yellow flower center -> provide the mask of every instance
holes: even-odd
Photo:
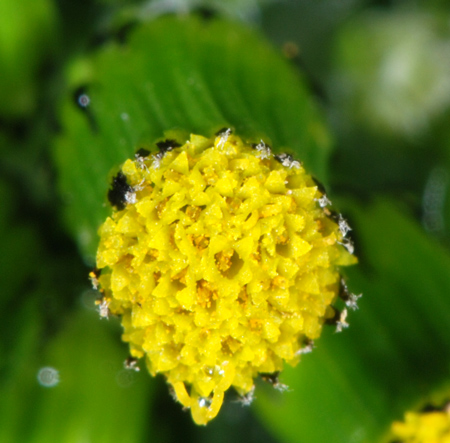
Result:
[[[405,422],[396,422],[392,425],[392,429],[394,440],[403,443],[450,443],[450,411],[445,410],[443,411],[436,411],[420,413],[411,412],[405,413]]]
[[[232,386],[242,397],[252,392],[256,375],[280,372],[285,361],[294,366],[307,343],[319,337],[324,321],[336,315],[331,305],[337,297],[341,283],[337,266],[352,264],[356,259],[344,248],[347,226],[342,220],[334,221],[326,207],[327,200],[300,164],[285,155],[275,156],[264,142],[253,147],[227,131],[211,139],[193,134],[183,146],[167,141],[163,152],[126,161],[115,181],[110,197],[118,209],[101,226],[96,266],[103,271],[97,279],[104,296],[101,307],[122,316],[124,342],[129,342],[131,355],[136,358],[145,357],[151,375],[163,372],[181,404],[190,409],[195,423],[205,424],[218,414],[226,390]]]

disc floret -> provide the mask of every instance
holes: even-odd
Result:
[[[145,358],[150,374],[164,373],[180,403],[189,408],[196,423],[205,424],[218,414],[225,393],[231,386],[244,398],[250,398],[254,390],[254,378],[259,374],[273,374],[282,370],[283,361],[295,366],[302,354],[312,349],[313,340],[319,338],[324,322],[337,316],[332,306],[339,294],[342,284],[338,268],[356,262],[345,246],[348,229],[341,219],[336,220],[323,202],[325,196],[299,162],[285,154],[275,155],[266,143],[248,144],[227,130],[212,138],[192,134],[185,143],[164,142],[164,149],[155,154],[142,151],[123,165],[117,182],[126,193],[123,197],[113,192],[118,205],[99,230],[100,240],[97,256],[97,268],[102,270],[98,280],[109,313],[122,316],[123,340],[129,343],[132,358]]]
[[[392,426],[393,441],[401,443],[446,443],[450,442],[450,405],[448,404],[442,408],[434,408],[421,412],[407,412],[402,422],[394,422]]]

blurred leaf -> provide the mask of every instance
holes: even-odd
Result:
[[[31,173],[36,174],[35,157],[28,155],[21,159],[23,166],[12,172],[8,165],[15,165],[11,158],[1,166],[0,189],[0,241],[5,249],[0,258],[0,384],[0,442],[78,441],[92,437],[92,441],[136,441],[140,439],[148,420],[144,415],[149,393],[147,376],[124,371],[122,364],[127,355],[126,346],[120,344],[118,337],[118,324],[113,330],[99,323],[98,315],[91,312],[79,312],[74,319],[70,312],[75,300],[79,300],[79,286],[87,286],[87,275],[73,246],[63,237],[52,219],[53,214],[33,205],[27,193]],[[52,388],[44,388],[38,384],[38,371],[46,366],[52,366],[59,371],[62,383]],[[5,154],[12,145],[16,150],[20,146],[0,133],[0,150]],[[126,408],[125,413],[119,406]]]
[[[291,55],[308,74],[308,78],[314,86],[318,87],[316,92],[323,96],[323,86],[318,81],[322,83],[329,77],[332,60],[330,53],[335,45],[336,33],[344,20],[367,0],[358,0],[344,1],[328,0],[312,1],[274,1],[263,9],[262,25],[269,38],[285,50],[290,46],[295,50]],[[293,42],[297,47],[292,47]]]
[[[139,26],[129,37],[125,45],[111,44],[103,48],[91,58],[74,64],[69,74],[74,95],[64,103],[61,112],[65,132],[56,142],[56,158],[60,174],[61,187],[67,203],[66,218],[84,253],[93,254],[97,244],[96,230],[110,210],[104,204],[112,170],[131,157],[140,146],[149,146],[166,131],[177,128],[185,131],[209,135],[225,126],[234,127],[239,134],[258,141],[262,137],[271,142],[276,149],[291,148],[313,173],[324,179],[326,160],[329,149],[328,135],[308,94],[295,71],[257,34],[239,25],[216,20],[204,21],[190,17],[165,17]],[[83,109],[75,101],[83,91],[79,86],[83,86],[90,103]]]
[[[330,78],[330,94],[346,116],[354,120],[350,123],[354,125],[362,124],[370,128],[373,133],[383,133],[411,137],[420,135],[429,129],[430,124],[450,106],[450,34],[448,28],[448,14],[398,8],[394,10],[376,12],[370,11],[357,15],[342,28],[336,40],[336,71]]]
[[[208,18],[218,15],[231,18],[249,21],[254,20],[259,17],[261,7],[271,3],[276,2],[276,0],[228,0],[224,2],[223,0],[175,0],[171,1],[163,0],[154,0],[150,1],[140,0],[99,0],[105,3],[123,6],[119,14],[146,20],[168,13],[186,14],[196,12]],[[134,5],[134,8],[127,8],[128,5]]]
[[[40,342],[39,338],[43,332],[43,318],[38,309],[38,297],[34,294],[28,294],[28,299],[12,312],[2,310],[2,335],[3,345],[0,351],[1,370],[0,387],[0,441],[11,442],[17,441],[26,442],[25,435],[29,430],[30,421],[35,417],[35,402],[38,395],[38,387],[36,379],[39,351],[38,346]]]
[[[36,104],[37,82],[38,75],[43,66],[43,59],[48,53],[56,34],[56,18],[54,2],[47,0],[1,0],[0,5],[0,68],[2,74],[0,80],[0,116],[11,117],[18,117],[31,114]]]
[[[350,328],[340,335],[327,331],[317,344],[317,349],[310,355],[305,356],[297,368],[287,368],[282,379],[292,390],[282,394],[261,390],[255,403],[261,414],[282,441],[315,443],[330,441],[338,443],[361,442],[373,443],[379,440],[394,419],[401,418],[404,411],[416,406],[449,379],[450,355],[450,335],[447,328],[450,323],[450,255],[437,244],[431,242],[415,223],[403,215],[393,203],[377,202],[366,209],[350,204],[348,208],[353,217],[353,225],[358,235],[361,265],[348,270],[350,286],[364,292],[359,311],[350,315]]]
[[[46,344],[44,352],[39,352],[39,329],[29,310],[24,311],[21,339],[15,353],[16,360],[13,372],[2,390],[0,441],[43,442],[54,441],[64,443],[85,441],[106,442],[135,442],[140,440],[148,422],[145,412],[150,395],[149,375],[124,369],[121,363],[126,357],[126,350],[121,348],[120,343],[92,312],[78,310],[67,323],[62,333]],[[38,386],[38,373],[43,368],[55,369],[59,378],[52,387]]]
[[[32,322],[26,313],[35,308],[37,303],[36,290],[42,288],[42,268],[36,268],[37,262],[46,260],[40,239],[36,229],[28,224],[14,219],[17,213],[17,207],[19,203],[19,194],[13,185],[1,177],[0,184],[0,240],[5,252],[0,255],[0,334],[2,338],[0,342],[0,384],[4,377],[8,378],[12,369],[18,364],[17,358],[22,361],[22,356],[30,354],[24,349],[30,347],[26,343],[29,331],[35,331],[42,322],[42,314],[35,310]]]
[[[3,203],[0,207],[0,241],[4,249],[9,254],[0,254],[0,286],[2,289],[0,293],[0,308],[4,308],[5,306],[17,292],[20,287],[24,285],[28,276],[33,272],[34,265],[39,255],[39,251],[40,245],[38,237],[32,228],[22,223],[14,223],[12,219],[17,203],[17,196],[12,186],[0,177],[0,201]]]

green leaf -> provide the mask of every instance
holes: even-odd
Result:
[[[38,395],[38,385],[36,381],[36,376],[39,366],[37,338],[43,334],[43,319],[38,310],[39,306],[36,294],[27,294],[28,298],[22,305],[13,312],[6,311],[3,317],[2,338],[8,344],[0,349],[0,360],[2,364],[0,368],[0,393],[1,397],[0,408],[0,441],[27,441],[26,436],[30,428],[23,423],[29,424],[35,415],[34,403]]]
[[[10,155],[1,169],[4,173],[0,178],[0,241],[4,249],[0,261],[0,442],[77,442],[84,441],[107,442],[115,441],[135,442],[141,439],[149,421],[143,412],[151,396],[148,374],[144,371],[138,374],[123,369],[123,361],[128,355],[126,346],[120,343],[118,323],[99,321],[98,313],[78,309],[73,313],[74,301],[93,301],[97,294],[90,293],[80,298],[80,288],[88,285],[86,270],[70,243],[63,237],[51,219],[52,213],[37,210],[27,192],[29,184],[38,177],[32,142],[27,146],[8,138],[0,131],[0,151],[7,156],[11,148],[26,154],[20,159]],[[40,386],[38,379],[39,371],[49,366],[59,371],[60,383],[52,387]],[[49,229],[42,228],[46,222]]]
[[[122,363],[126,357],[126,350],[94,313],[84,310],[77,310],[66,323],[64,330],[46,345],[43,354],[29,362],[27,370],[21,373],[21,377],[13,380],[11,392],[13,427],[9,421],[1,433],[9,430],[8,439],[1,441],[54,442],[68,443],[84,441],[107,442],[117,441],[124,442],[133,442],[140,441],[147,430],[148,419],[143,412],[150,396],[150,380],[145,370],[139,373],[123,368]],[[38,386],[39,371],[44,368],[51,368],[57,371],[60,381],[53,386]],[[28,398],[32,398],[32,409],[26,407]],[[23,426],[25,417],[28,427]],[[27,391],[20,388],[26,385]]]
[[[7,118],[28,115],[35,110],[38,88],[37,75],[50,51],[54,48],[56,29],[56,14],[54,1],[46,0],[22,0],[18,2],[14,0],[1,0],[0,5],[0,64],[2,71],[2,75],[0,79],[0,115]]]
[[[358,312],[350,314],[350,328],[340,335],[327,330],[312,354],[304,356],[297,368],[286,368],[281,380],[291,388],[283,394],[260,390],[256,404],[261,414],[281,441],[317,443],[326,441],[341,442],[377,442],[386,433],[392,421],[401,419],[404,412],[429,400],[433,392],[448,381],[450,358],[450,336],[447,331],[450,320],[450,257],[445,249],[430,240],[413,221],[401,213],[393,203],[379,202],[367,208],[349,206],[353,226],[357,235],[357,253],[360,257],[361,265],[348,270],[350,287],[363,294]]]
[[[112,43],[99,49],[92,57],[74,64],[69,74],[72,92],[62,106],[61,113],[64,130],[56,142],[55,156],[60,175],[61,188],[67,202],[66,218],[84,253],[92,256],[97,244],[96,230],[109,211],[105,203],[112,170],[117,168],[141,146],[152,147],[152,143],[170,130],[177,129],[209,136],[222,127],[233,127],[239,135],[259,141],[261,137],[271,143],[275,149],[291,149],[318,178],[325,179],[329,140],[318,113],[297,73],[255,32],[236,24],[218,20],[206,21],[191,17],[165,17],[139,26],[129,37],[125,44]],[[90,101],[86,108],[81,109],[72,95],[80,85],[84,87]]]

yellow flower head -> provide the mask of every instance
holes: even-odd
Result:
[[[442,411],[438,410],[427,412],[418,413],[414,412],[405,413],[405,422],[394,422],[392,426],[392,430],[394,441],[404,443],[450,443],[450,411],[447,409]]]
[[[242,396],[249,396],[254,390],[254,378],[259,374],[273,374],[281,370],[285,361],[294,366],[320,334],[324,321],[335,318],[339,328],[345,326],[346,309],[339,316],[332,306],[343,286],[337,267],[354,263],[350,243],[345,237],[349,228],[341,216],[335,217],[326,207],[329,201],[299,163],[286,154],[274,155],[264,142],[254,145],[247,144],[228,130],[211,139],[193,134],[182,146],[171,140],[159,143],[160,152],[154,155],[140,151],[133,160],[127,160],[113,182],[108,198],[117,208],[99,229],[100,241],[97,256],[97,267],[102,271],[97,281],[103,294],[100,308],[102,316],[111,313],[121,315],[124,329],[123,339],[130,344],[131,355],[136,358],[145,357],[150,374],[164,373],[179,402],[189,409],[196,424],[205,424],[216,416],[222,404],[225,391],[232,386]],[[355,305],[355,296],[344,295],[348,307]]]

